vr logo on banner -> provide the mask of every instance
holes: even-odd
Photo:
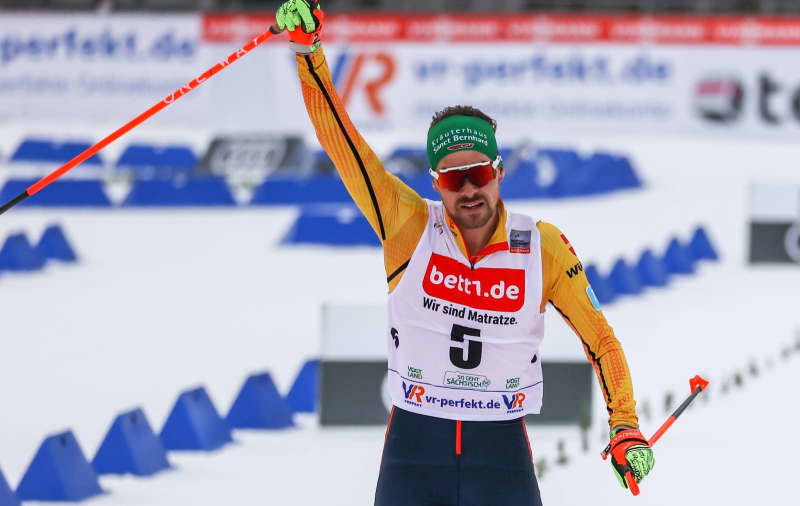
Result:
[[[371,112],[378,116],[383,116],[386,111],[385,105],[380,95],[384,87],[392,81],[396,72],[396,64],[394,58],[387,53],[380,52],[376,53],[358,53],[354,55],[344,50],[336,59],[332,69],[332,79],[334,84],[340,91],[343,103],[347,106],[352,95],[362,88]]]
[[[405,385],[407,384],[402,381],[402,385],[406,402],[414,405],[421,406],[423,401],[422,402],[422,397],[425,393],[424,387],[418,385],[412,384]]]

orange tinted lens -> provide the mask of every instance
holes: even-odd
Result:
[[[494,177],[494,170],[490,161],[485,164],[465,170],[454,170],[446,172],[440,172],[438,180],[439,185],[450,191],[459,191],[463,185],[466,177],[477,187],[482,187],[491,181]]]
[[[476,187],[481,187],[489,183],[495,177],[494,169],[491,162],[488,162],[484,165],[474,167],[468,170],[467,173],[470,180]]]

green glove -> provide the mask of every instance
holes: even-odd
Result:
[[[610,449],[612,468],[622,488],[628,488],[624,475],[630,470],[637,484],[647,476],[654,466],[654,456],[648,442],[638,429],[633,429],[625,427],[618,427],[611,430],[610,435],[611,440],[609,445]]]
[[[298,53],[305,54],[312,53],[320,47],[321,41],[320,34],[323,16],[318,1],[302,0],[289,0],[280,6],[276,14],[276,23],[279,30],[289,30],[290,46]]]

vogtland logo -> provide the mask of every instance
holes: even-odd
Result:
[[[446,371],[444,378],[444,385],[476,390],[486,390],[492,382],[486,376],[450,371]]]
[[[523,404],[527,396],[523,393],[517,393],[510,396],[503,394],[502,397],[505,405],[507,409],[507,413],[516,413],[524,410]]]
[[[427,295],[476,309],[509,312],[519,311],[523,307],[525,296],[525,272],[521,269],[493,268],[481,268],[474,270],[454,259],[433,253],[431,257],[423,281],[423,289]]]
[[[409,404],[421,407],[423,402],[422,397],[425,393],[424,387],[410,383],[407,386],[405,382],[402,382],[402,385],[404,393],[405,402],[409,403]]]

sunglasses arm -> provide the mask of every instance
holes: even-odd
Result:
[[[434,170],[433,168],[429,168],[429,173],[433,178],[438,180],[439,176],[439,172],[447,172],[459,170],[467,170],[474,167],[480,166],[485,164],[487,162],[480,162],[472,164],[446,168],[439,171]],[[497,169],[502,162],[502,158],[499,153],[493,162],[492,160],[492,168]]]

